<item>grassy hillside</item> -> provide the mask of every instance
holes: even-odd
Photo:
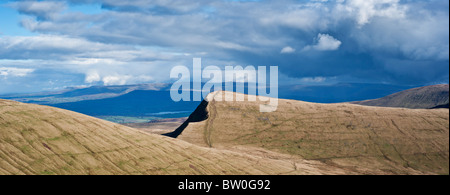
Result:
[[[287,100],[279,100],[278,111],[271,113],[259,113],[259,105],[264,102],[209,102],[206,109],[209,117],[206,121],[189,123],[178,138],[186,141],[207,147],[244,151],[251,151],[261,149],[297,157],[308,160],[317,160],[328,165],[363,174],[449,174],[449,109],[425,110],[417,110],[393,108],[368,107],[350,104],[318,104]]]
[[[379,99],[363,101],[359,102],[353,102],[356,104],[371,106],[388,107],[397,107],[419,109],[429,109],[439,107],[444,107],[448,108],[449,100],[449,86],[450,85],[446,84],[439,85],[429,86],[411,89],[407,90],[384,97]]]
[[[344,170],[338,167],[332,167],[317,161],[309,161],[278,154],[268,155],[254,155],[216,149],[200,147],[186,142],[157,135],[147,134],[131,128],[68,111],[50,107],[27,104],[4,100],[0,100],[0,174],[27,174],[31,175],[40,174],[44,175],[63,174],[191,174],[355,174],[356,172]]]

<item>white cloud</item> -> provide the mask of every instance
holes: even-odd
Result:
[[[340,4],[337,6],[337,10],[343,13],[347,12],[349,14],[356,20],[359,26],[367,25],[373,17],[401,18],[404,18],[407,8],[407,7],[399,4],[400,0],[347,0],[344,4]]]
[[[67,7],[64,1],[23,1],[21,2],[16,2],[10,3],[10,6],[15,8],[20,12],[25,14],[34,15],[41,18],[45,18],[47,19],[54,16],[59,12],[60,12],[66,9]]]
[[[140,83],[153,82],[154,80],[154,78],[150,76],[146,75],[133,76],[131,75],[123,75],[115,74],[117,75],[112,75],[106,76],[102,78],[102,81],[105,86],[118,85],[133,84]]]
[[[24,77],[33,72],[34,72],[34,69],[19,68],[7,67],[0,67],[0,76],[9,77],[7,76],[16,77]]]
[[[237,69],[234,66],[235,69],[225,70],[223,74],[223,78],[225,78],[225,81],[231,81],[239,83],[244,83],[248,82],[253,83],[257,82],[257,70],[250,66],[248,67],[241,67],[244,69]]]
[[[85,81],[86,83],[90,83],[99,82],[101,79],[100,74],[99,76],[98,72],[94,71],[90,71],[86,74]]]
[[[319,34],[317,37],[317,42],[315,45],[311,45],[307,46],[302,50],[304,51],[312,50],[323,51],[331,51],[338,50],[342,43],[342,42],[327,34]]]
[[[306,78],[302,78],[301,81],[307,83],[322,83],[328,80],[327,79],[326,77],[304,77]]]
[[[31,59],[45,59],[57,57],[62,57],[80,53],[91,54],[95,52],[106,51],[118,51],[126,49],[127,47],[102,43],[93,42],[80,38],[74,38],[66,36],[52,35],[39,35],[35,36],[5,36],[0,39],[0,48],[0,58],[8,58],[13,57]]]
[[[102,79],[103,83],[107,86],[114,85],[124,85],[128,82],[126,81],[132,77],[127,75],[124,76],[118,75],[116,76],[107,76]]]
[[[107,71],[107,70],[103,71],[95,70],[89,70],[85,75],[85,83],[91,84],[93,83],[102,82],[105,86],[118,85],[132,84],[148,82],[154,81],[154,78],[148,75],[141,75],[129,74],[123,75],[116,73],[111,73],[112,71],[111,70]]]
[[[242,51],[247,51],[251,50],[249,48],[242,45],[230,42],[223,42],[221,41],[215,44],[217,47],[226,49]]]
[[[320,8],[318,9],[313,7],[309,7],[305,10],[302,6],[301,8],[293,8],[286,10],[279,10],[280,12],[269,14],[264,14],[260,16],[261,18],[259,19],[262,24],[267,26],[280,25],[298,29],[309,30],[316,29],[325,28],[327,24],[324,17],[321,17],[321,13]]]
[[[295,49],[289,46],[287,46],[283,48],[280,53],[282,54],[286,54],[293,53],[296,51]]]

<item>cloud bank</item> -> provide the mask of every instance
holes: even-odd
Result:
[[[449,44],[449,6],[447,1],[357,0],[318,1],[274,0],[252,1],[206,0],[195,1],[169,0],[139,0],[133,1],[111,0],[85,0],[39,1],[28,0],[11,2],[5,5],[25,16],[17,23],[37,35],[25,37],[10,34],[0,36],[0,67],[35,70],[19,80],[9,81],[10,86],[18,85],[40,76],[41,83],[58,80],[65,85],[103,84],[107,85],[168,81],[171,68],[179,65],[192,66],[192,57],[201,57],[206,65],[216,65],[220,67],[231,65],[279,66],[280,72],[289,79],[320,78],[350,79],[366,82],[419,85],[440,82],[448,82]],[[72,81],[62,82],[57,74],[62,72]]]

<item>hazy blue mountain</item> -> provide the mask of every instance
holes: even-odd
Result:
[[[63,90],[57,91],[45,92],[30,94],[20,94],[4,95],[0,95],[0,98],[5,99],[9,99],[26,103],[47,104],[55,104],[76,102],[80,101],[97,100],[118,97],[129,93],[138,90],[153,91],[168,90],[168,84],[142,84],[138,85],[134,85],[112,86],[98,86],[86,87],[68,88]]]
[[[190,113],[198,106],[199,102],[176,102],[172,101],[169,91],[151,91],[137,90],[118,97],[96,100],[91,100],[67,103],[53,104],[51,106],[74,111],[93,116],[152,116],[164,118],[173,118],[189,116]]]
[[[53,106],[74,111],[93,116],[126,116],[139,117],[146,116],[162,118],[188,117],[190,113],[196,109],[200,102],[174,102],[170,97],[170,84],[143,84],[141,85],[111,86],[96,86],[84,88],[71,88],[60,91],[31,94],[0,96],[1,99],[10,99],[27,103],[34,103]],[[292,85],[279,87],[279,97],[285,99],[290,99],[320,103],[332,103],[358,101],[380,98],[413,87],[379,84],[371,84],[344,83],[324,86],[314,86]]]

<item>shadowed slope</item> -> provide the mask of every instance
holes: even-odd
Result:
[[[246,151],[250,153],[256,148],[294,156],[309,160],[318,160],[329,165],[364,174],[449,174],[449,109],[425,110],[417,110],[394,108],[369,107],[350,104],[318,104],[287,100],[279,100],[278,111],[271,113],[259,113],[259,106],[262,102],[224,102],[210,101],[207,107],[209,118],[205,121],[197,123],[190,123],[179,137],[180,139],[206,147],[236,149],[242,152]]]
[[[346,171],[335,167],[331,167],[317,161],[309,161],[286,157],[282,159],[274,159],[267,156],[257,156],[196,146],[183,141],[169,138],[163,136],[147,134],[131,128],[68,111],[45,106],[26,104],[10,101],[0,100],[0,174],[144,174],[351,174],[356,172]]]
[[[173,132],[165,134],[164,135],[169,137],[176,138],[181,134],[190,123],[200,122],[205,120],[208,119],[208,114],[207,110],[208,102],[204,100],[201,103],[196,109],[183,124],[179,127]]]
[[[431,109],[439,109],[444,108],[449,109],[450,108],[450,104],[448,103],[444,105],[440,105],[433,108]]]

